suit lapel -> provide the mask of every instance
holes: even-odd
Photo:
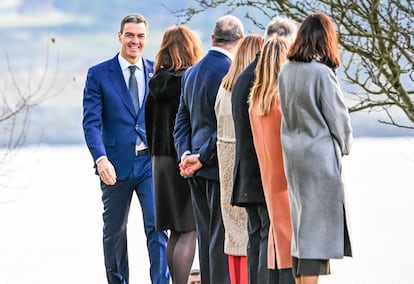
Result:
[[[140,112],[144,109],[148,93],[149,87],[149,80],[152,78],[153,74],[153,66],[150,64],[149,64],[147,60],[143,59],[144,72],[145,84],[145,88],[144,99],[141,105]]]
[[[136,115],[133,104],[132,100],[125,82],[121,68],[118,61],[118,55],[116,55],[112,60],[110,66],[110,79],[112,82],[117,95],[119,95],[122,101],[125,105],[129,112],[135,117]]]

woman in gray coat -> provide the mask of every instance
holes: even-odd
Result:
[[[350,239],[348,233],[342,174],[342,156],[349,154],[352,138],[352,132],[349,116],[335,72],[340,63],[338,54],[336,30],[332,22],[325,14],[317,13],[307,17],[300,26],[297,37],[288,54],[288,62],[283,66],[279,78],[279,88],[283,118],[281,131],[282,137],[283,155],[288,184],[293,233],[291,250],[293,259],[293,270],[297,283],[317,283],[319,275],[330,274],[329,260],[351,255]]]

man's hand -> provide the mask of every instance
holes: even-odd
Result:
[[[97,166],[97,170],[101,179],[105,184],[110,185],[114,185],[116,182],[116,175],[115,170],[111,162],[110,162],[106,157],[98,161]]]
[[[199,160],[199,154],[194,154],[190,155],[184,156],[179,165],[180,173],[180,175],[184,177],[188,177],[194,175],[195,172],[200,169],[203,165]]]

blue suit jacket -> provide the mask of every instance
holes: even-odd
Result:
[[[210,50],[198,63],[186,71],[184,75],[182,84],[183,88],[180,99],[180,103],[176,118],[176,122],[174,132],[174,138],[178,159],[182,156],[184,152],[189,151],[194,154],[200,154],[200,160],[203,166],[195,175],[214,180],[219,181],[216,145],[217,135],[217,124],[214,109],[216,96],[223,77],[227,72],[231,63],[231,59],[224,54],[215,50]]]
[[[118,54],[115,57],[109,60],[92,67],[88,71],[84,92],[83,103],[83,126],[86,143],[92,155],[94,161],[101,156],[107,156],[115,168],[118,180],[125,179],[132,171],[134,167],[136,138],[138,134],[143,142],[146,144],[145,115],[145,102],[148,91],[148,82],[153,73],[153,61],[143,59],[146,88],[143,105],[136,115],[133,104],[118,61]]]

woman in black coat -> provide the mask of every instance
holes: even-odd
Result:
[[[181,78],[187,68],[195,64],[201,57],[201,46],[200,41],[191,30],[183,26],[174,26],[165,31],[160,49],[157,54],[154,68],[155,74],[151,79],[149,83],[150,90],[145,107],[145,114],[148,145],[153,165],[153,176],[155,199],[156,226],[158,230],[170,230],[170,235],[167,246],[167,259],[173,284],[186,284],[192,265],[195,253],[196,241],[195,222],[191,202],[191,196],[188,183],[179,173],[178,160],[174,145],[173,132],[181,91]]]

